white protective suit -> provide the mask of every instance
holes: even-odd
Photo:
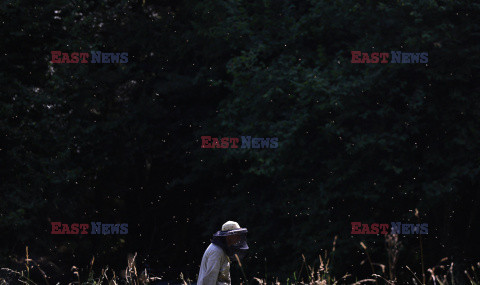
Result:
[[[231,285],[230,270],[230,261],[229,257],[225,254],[221,247],[211,243],[206,250],[202,258],[197,284],[198,285]]]

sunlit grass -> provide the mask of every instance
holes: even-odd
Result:
[[[361,265],[367,262],[372,272],[370,276],[360,280],[348,273],[337,279],[332,273],[332,263],[330,258],[334,256],[335,250],[336,236],[331,251],[325,250],[318,258],[319,265],[315,266],[315,261],[311,266],[302,253],[302,264],[299,272],[293,272],[292,276],[280,282],[278,278],[268,278],[276,281],[268,281],[264,278],[260,278],[255,276],[248,278],[245,267],[237,256],[236,259],[243,277],[239,284],[279,285],[284,284],[325,285],[348,284],[387,284],[392,285],[399,284],[396,273],[399,243],[397,235],[385,235],[388,257],[387,265],[374,262],[369,254],[369,248],[364,242],[360,242],[360,246],[365,252],[366,260],[362,261]],[[124,284],[138,285],[154,283],[162,278],[153,276],[145,269],[141,271],[137,270],[136,263],[137,254],[128,255],[126,268],[118,273],[106,266],[97,275],[92,269],[95,261],[93,257],[83,277],[76,265],[71,268],[72,275],[70,284],[91,285],[109,284],[107,285]],[[0,268],[0,285],[17,284],[39,285],[44,284],[50,285],[47,276],[38,263],[29,257],[28,248],[26,246],[24,269],[18,271],[7,268]],[[443,258],[438,264],[428,269],[429,276],[422,276],[416,273],[408,266],[404,266],[411,276],[407,284],[422,285],[432,284],[437,285],[456,285],[453,272],[454,262],[448,262],[448,258]],[[480,262],[469,267],[464,272],[471,285],[480,285]],[[185,279],[183,273],[179,273],[180,284],[186,285],[195,284],[195,280]],[[32,280],[31,273],[37,269],[41,276],[40,280]]]

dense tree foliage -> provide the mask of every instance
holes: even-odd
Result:
[[[350,236],[351,222],[428,222],[430,233],[422,238],[425,263],[430,267],[446,256],[458,264],[459,276],[463,267],[479,261],[478,228],[480,199],[479,176],[480,104],[478,82],[480,63],[480,4],[462,1],[214,1],[55,1],[9,0],[0,4],[1,17],[0,100],[0,198],[1,261],[6,263],[23,254],[26,244],[35,256],[45,256],[66,269],[72,264],[87,264],[93,254],[101,264],[121,265],[128,252],[138,252],[142,263],[168,278],[176,277],[181,270],[193,279],[211,235],[229,218],[248,228],[251,252],[244,264],[249,275],[289,276],[300,268],[302,254],[313,263],[323,249],[330,249],[335,236],[339,236],[333,261],[335,273],[353,272],[362,277],[369,274],[359,242],[364,241],[371,246],[373,260],[386,262],[383,236]],[[129,223],[129,235],[93,236],[51,236],[50,221]],[[351,50],[370,52],[428,52],[428,64],[351,64]],[[220,137],[279,137],[278,149],[202,149],[200,136]],[[51,64],[51,51],[68,52],[128,52],[128,64]],[[401,262],[420,272],[421,257],[418,236],[402,236]]]

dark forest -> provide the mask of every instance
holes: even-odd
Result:
[[[248,229],[249,253],[240,264],[232,262],[232,284],[335,284],[351,284],[368,278],[372,284],[480,284],[480,179],[480,3],[476,1],[313,1],[267,0],[141,1],[85,0],[61,1],[5,0],[0,5],[0,205],[0,284],[19,284],[21,278],[29,284],[105,284],[110,278],[119,284],[144,284],[140,277],[133,281],[121,273],[133,259],[138,272],[153,278],[151,284],[195,284],[203,253],[224,222],[231,220]],[[128,224],[127,234],[52,234],[53,223],[69,224]],[[428,233],[377,234],[370,232],[372,224],[397,224],[428,225]],[[394,52],[427,54],[426,60],[394,62]],[[88,53],[87,63],[73,62],[73,53]],[[108,54],[125,54],[126,62],[108,61]],[[374,54],[389,53],[385,63],[372,61]],[[361,234],[353,234],[352,223],[359,222]],[[107,55],[106,60],[100,55],[92,62],[95,50]],[[98,280],[107,267],[105,281]],[[233,147],[232,138],[238,139],[238,148]],[[355,63],[353,51],[361,52]],[[60,52],[57,63],[52,52]]]

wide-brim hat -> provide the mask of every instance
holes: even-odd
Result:
[[[232,221],[228,221],[222,225],[222,229],[214,234],[214,236],[227,236],[239,234],[244,234],[248,233],[247,228],[241,228],[237,222]]]

